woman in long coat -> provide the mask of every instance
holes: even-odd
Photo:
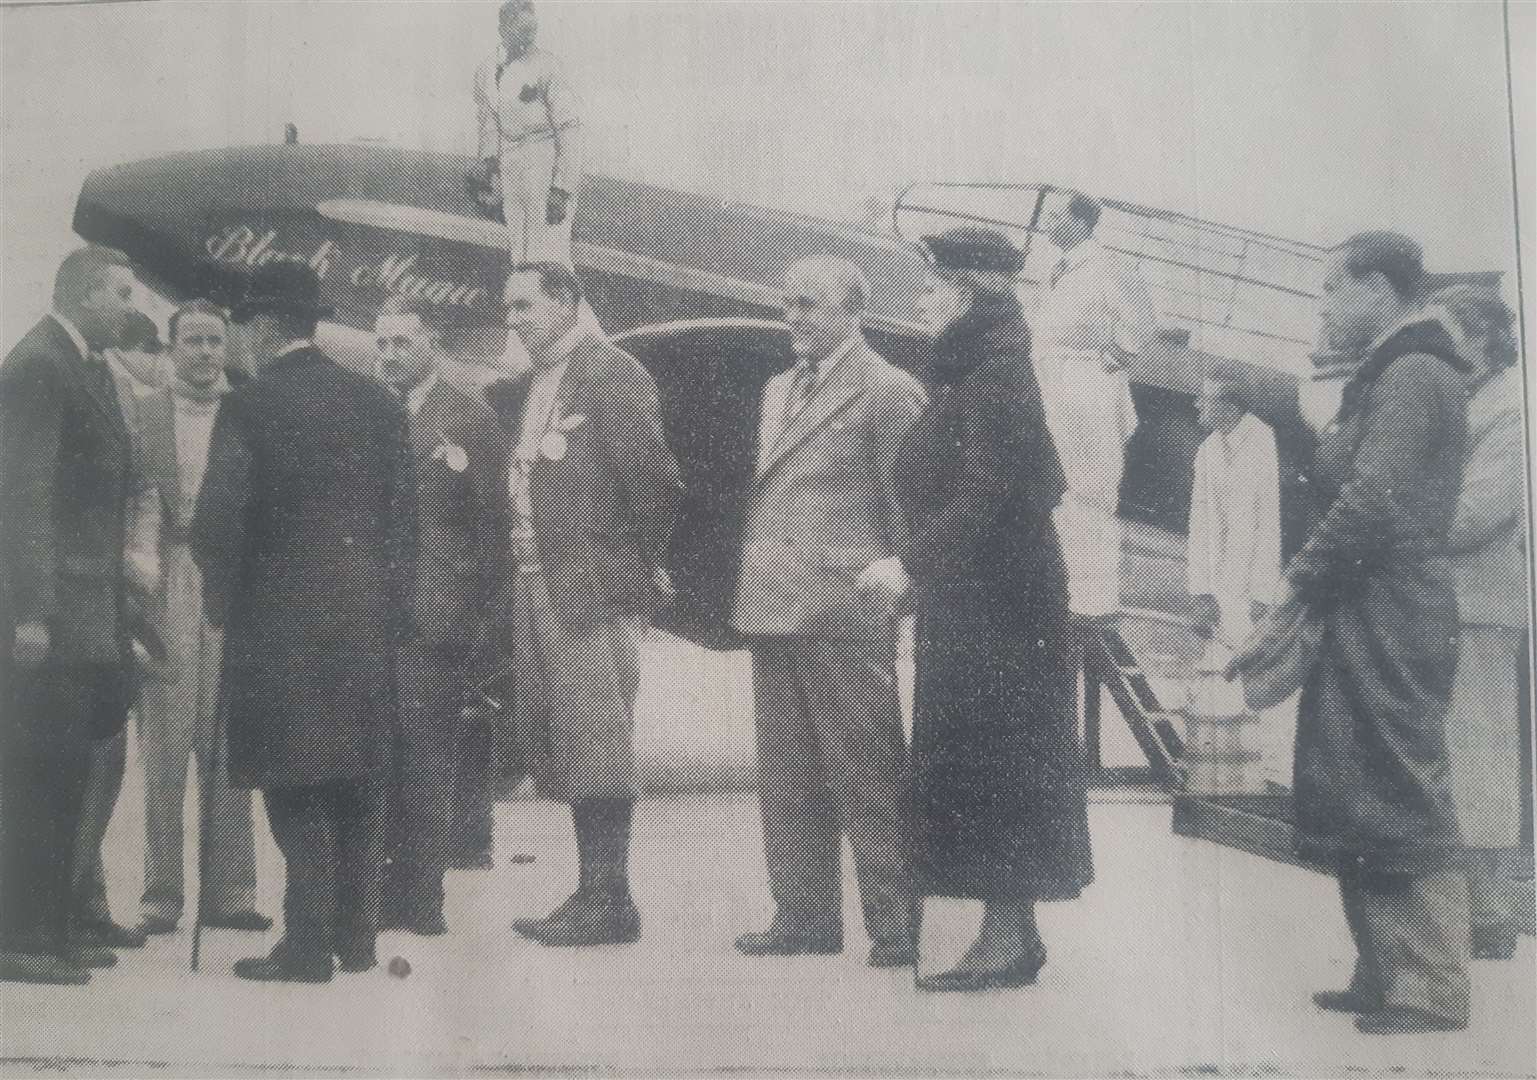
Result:
[[[911,529],[901,562],[913,580],[916,605],[916,698],[913,742],[915,882],[919,895],[981,899],[987,904],[979,937],[955,969],[919,980],[925,990],[969,990],[1032,984],[1046,957],[1034,916],[1034,901],[1075,898],[1092,877],[1086,813],[1083,752],[1077,735],[1065,568],[1050,514],[1064,492],[1063,473],[1046,423],[1029,353],[1029,335],[1011,284],[1022,257],[1002,234],[966,227],[926,240],[933,264],[926,307],[939,331],[931,377],[935,397],[909,432],[894,464],[898,498]]]
[[[1456,514],[1447,539],[1456,580],[1460,623],[1458,668],[1447,719],[1447,739],[1454,805],[1467,853],[1467,873],[1470,889],[1473,957],[1480,959],[1510,959],[1516,948],[1518,912],[1512,861],[1519,848],[1522,803],[1520,667],[1524,662],[1528,596],[1524,485],[1523,390],[1513,314],[1498,296],[1461,285],[1432,296],[1431,309],[1444,311],[1451,330],[1465,342],[1464,355],[1474,366],[1476,384],[1468,406],[1468,442]]]
[[[1344,389],[1337,417],[1321,434],[1312,477],[1329,512],[1287,567],[1282,612],[1301,604],[1322,627],[1321,652],[1304,681],[1299,706],[1294,788],[1298,847],[1304,856],[1336,866],[1345,912],[1359,954],[1350,988],[1313,995],[1320,1008],[1360,1014],[1357,1027],[1370,1034],[1465,1027],[1469,1009],[1467,892],[1459,864],[1460,839],[1451,801],[1445,722],[1457,664],[1458,608],[1446,545],[1457,502],[1464,450],[1467,367],[1443,324],[1416,311],[1423,272],[1418,244],[1395,234],[1367,232],[1344,243],[1332,256],[1323,288],[1323,320],[1332,343],[1364,357]],[[1241,672],[1259,647],[1234,661]]]

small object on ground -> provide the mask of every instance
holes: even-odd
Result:
[[[535,855],[527,853],[514,853],[509,857],[509,862],[516,865],[529,864],[535,862]]]
[[[412,968],[409,962],[403,957],[398,955],[389,960],[388,969],[389,974],[397,978],[405,978],[411,974]]]

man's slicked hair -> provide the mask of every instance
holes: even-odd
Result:
[[[229,325],[229,315],[225,310],[206,298],[197,298],[181,305],[173,312],[168,321],[167,333],[169,342],[175,344],[180,323],[184,316],[195,315],[205,315],[213,317],[225,324],[226,329]]]
[[[549,297],[567,303],[574,309],[579,309],[584,295],[582,286],[571,269],[561,263],[549,261],[534,261],[514,265],[510,275],[533,274],[539,278],[541,290]]]
[[[1372,273],[1380,273],[1393,289],[1399,299],[1408,302],[1418,300],[1424,283],[1423,249],[1418,242],[1407,236],[1389,231],[1369,231],[1352,235],[1334,250],[1344,254],[1344,269],[1358,280]]]
[[[414,316],[419,320],[425,332],[435,339],[441,337],[441,313],[438,306],[420,298],[392,295],[383,302],[376,313],[376,319],[389,316],[399,317]]]
[[[1098,200],[1080,192],[1071,192],[1066,209],[1069,214],[1086,223],[1092,231],[1096,228],[1101,216],[1102,208]]]
[[[54,307],[65,313],[78,309],[91,292],[103,284],[111,267],[118,266],[132,268],[132,263],[126,254],[115,249],[93,245],[76,249],[62,260],[55,277],[52,300]]]

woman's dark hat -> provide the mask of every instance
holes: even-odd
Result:
[[[334,309],[319,302],[320,286],[319,277],[311,267],[302,263],[280,261],[258,268],[251,277],[242,298],[233,308],[230,318],[237,323],[245,323],[258,314],[277,313],[320,319],[332,316]]]
[[[971,270],[1001,273],[1012,276],[1023,268],[1024,256],[1005,235],[994,230],[972,226],[959,226],[937,235],[925,237],[921,241],[925,254],[937,270]]]

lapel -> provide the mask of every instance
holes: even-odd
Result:
[[[422,405],[411,419],[410,425],[413,448],[418,459],[425,459],[437,449],[445,438],[452,442],[453,436],[448,430],[448,412],[447,389],[440,377],[423,401]]]
[[[812,397],[780,433],[765,431],[764,436],[768,441],[759,457],[755,481],[761,484],[766,476],[793,451],[833,418],[848,408],[864,391],[870,363],[867,347],[861,343],[857,345],[817,387]],[[765,401],[765,424],[776,425],[783,412],[783,405],[793,371],[775,378],[783,381],[774,395],[775,401]]]
[[[125,445],[128,440],[126,423],[113,376],[104,358],[93,359],[81,355],[78,348],[68,333],[51,318],[47,322],[55,344],[59,367],[69,381],[78,388],[85,399],[95,406],[115,437]]]

